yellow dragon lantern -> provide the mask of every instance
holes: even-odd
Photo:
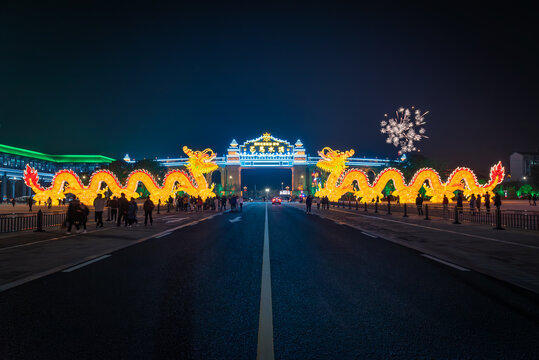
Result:
[[[193,151],[184,145],[183,150],[189,157],[186,165],[188,172],[181,170],[170,170],[165,176],[160,187],[152,175],[145,170],[136,170],[130,173],[124,186],[122,186],[116,176],[108,170],[100,170],[93,173],[89,181],[89,185],[85,186],[77,174],[71,170],[61,170],[54,175],[51,186],[45,189],[39,183],[39,178],[36,170],[27,165],[24,174],[24,179],[27,186],[31,187],[35,193],[34,200],[39,201],[46,201],[49,197],[53,200],[62,199],[69,193],[73,194],[79,198],[81,202],[88,205],[92,204],[98,193],[103,194],[106,189],[102,189],[103,182],[114,196],[120,196],[122,192],[129,198],[139,198],[137,191],[139,183],[143,183],[150,194],[150,198],[156,203],[161,200],[162,204],[177,191],[183,191],[192,196],[199,197],[203,199],[214,197],[213,185],[209,188],[204,174],[214,171],[218,167],[213,161],[216,155],[210,148],[203,151]]]
[[[355,153],[353,149],[343,152],[326,147],[317,153],[321,158],[317,164],[319,168],[329,173],[326,183],[316,191],[316,196],[320,197],[327,196],[330,201],[338,201],[345,193],[353,193],[356,198],[364,202],[370,202],[378,196],[383,197],[382,191],[387,184],[392,179],[395,189],[392,196],[399,196],[401,202],[406,203],[414,202],[417,195],[422,186],[425,185],[426,195],[430,197],[430,202],[441,203],[445,194],[451,202],[455,190],[461,190],[466,197],[476,194],[484,196],[488,193],[493,197],[493,189],[504,180],[505,172],[500,161],[492,167],[490,173],[490,181],[484,185],[479,184],[473,171],[467,168],[460,167],[454,170],[445,183],[441,181],[439,174],[432,168],[424,168],[417,171],[407,186],[404,176],[397,168],[387,168],[378,174],[372,185],[369,182],[367,174],[359,169],[349,169],[346,165],[347,159]],[[355,181],[359,190],[353,185]]]

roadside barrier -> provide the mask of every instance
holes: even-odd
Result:
[[[43,228],[60,226],[66,220],[66,211],[56,212],[44,212],[40,210],[36,213],[22,213],[0,214],[0,233],[5,233],[29,230],[44,231]]]
[[[401,205],[374,202],[370,203],[365,202],[363,206],[363,212],[369,212],[369,208],[374,210],[375,214],[393,215],[402,214],[402,217],[419,218],[425,220],[438,219],[442,219],[450,221],[454,224],[471,223],[487,225],[491,225],[498,230],[509,228],[532,230],[539,230],[539,212],[507,210],[497,209],[492,211],[484,208],[480,209],[474,208],[473,210],[466,207],[460,209],[455,206],[454,211],[450,211],[441,205],[435,204],[424,204],[424,216],[419,215],[414,212],[409,213],[408,204],[399,204]],[[339,207],[341,201],[329,203],[335,207]],[[340,207],[345,208],[345,200]],[[359,203],[355,206],[359,211]]]

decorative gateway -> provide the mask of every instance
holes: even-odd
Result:
[[[88,205],[92,204],[98,193],[103,193],[110,189],[112,196],[120,196],[122,192],[129,198],[139,198],[137,191],[139,183],[143,183],[150,194],[150,198],[157,203],[160,199],[162,204],[177,191],[183,191],[192,196],[200,197],[204,200],[215,196],[213,189],[214,185],[208,187],[204,174],[214,171],[218,167],[214,162],[215,154],[210,148],[203,151],[193,151],[184,145],[183,150],[189,157],[187,165],[188,172],[181,170],[170,170],[165,176],[160,187],[153,176],[145,170],[136,170],[130,173],[124,186],[122,186],[115,175],[108,170],[100,170],[93,173],[87,186],[83,185],[78,175],[71,170],[62,170],[57,172],[53,178],[51,186],[46,189],[39,185],[39,178],[36,170],[27,165],[24,174],[24,179],[27,186],[31,187],[35,193],[34,200],[39,201],[46,201],[49,197],[53,200],[62,199],[69,193],[73,194],[79,198],[81,202]],[[102,183],[106,184],[107,188],[103,189]]]
[[[363,202],[371,202],[378,196],[383,197],[382,190],[391,179],[396,190],[391,195],[400,197],[400,202],[405,203],[414,202],[417,195],[422,186],[425,185],[426,195],[430,197],[430,202],[441,203],[445,194],[451,202],[455,190],[461,190],[466,197],[476,194],[483,196],[488,193],[493,197],[493,189],[504,180],[505,172],[500,161],[490,169],[490,181],[484,185],[479,185],[477,178],[473,171],[467,168],[461,167],[455,169],[444,184],[436,170],[429,168],[424,168],[417,171],[408,185],[406,185],[404,175],[396,168],[387,168],[380,172],[371,186],[365,172],[359,169],[347,169],[346,163],[348,158],[354,154],[353,150],[343,152],[326,147],[318,152],[321,158],[316,165],[321,169],[330,173],[325,184],[317,189],[316,196],[320,197],[327,196],[330,201],[338,201],[345,193],[353,193],[355,197]],[[358,190],[353,186],[356,181]]]

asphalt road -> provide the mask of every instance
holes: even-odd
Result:
[[[358,230],[310,215],[289,206],[268,204],[267,208],[271,275],[273,342],[275,359],[534,359],[539,351],[539,304],[535,295],[471,271],[463,271],[425,257],[420,253],[362,233]],[[69,272],[60,272],[0,293],[0,359],[253,359],[257,357],[266,204],[248,204],[242,214],[229,213],[113,253],[109,257]]]

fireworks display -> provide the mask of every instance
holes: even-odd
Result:
[[[392,144],[399,149],[398,154],[401,155],[404,153],[415,151],[419,151],[415,144],[423,138],[428,138],[425,134],[426,130],[421,126],[427,123],[424,120],[429,111],[423,113],[418,109],[414,109],[414,106],[410,109],[401,107],[396,112],[396,117],[381,121],[381,133],[388,135],[385,143]],[[388,118],[387,114],[383,115]]]

